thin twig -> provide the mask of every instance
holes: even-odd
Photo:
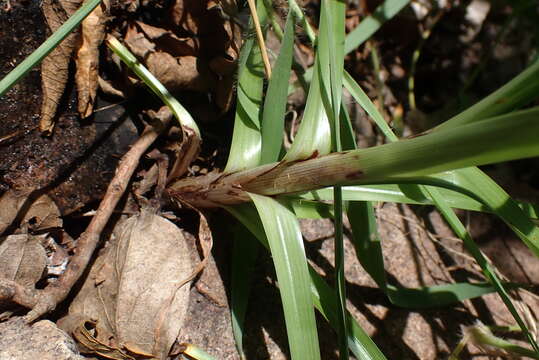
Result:
[[[82,275],[99,241],[101,233],[106,225],[117,204],[124,193],[141,157],[170,122],[172,116],[160,118],[162,124],[158,128],[148,125],[140,137],[123,157],[119,164],[115,175],[108,187],[105,195],[96,213],[85,232],[78,239],[75,255],[71,259],[67,269],[57,282],[51,284],[41,291],[38,297],[37,303],[25,318],[29,323],[55,308],[57,304],[66,298],[73,286]]]
[[[271,77],[271,67],[268,56],[264,38],[261,27],[254,0],[248,0],[248,4],[251,12],[255,28],[257,36],[257,38],[260,48],[266,74],[268,81]]]

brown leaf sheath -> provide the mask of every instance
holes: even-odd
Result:
[[[75,47],[79,34],[76,30],[65,38],[43,61],[41,66],[43,99],[41,112],[40,131],[46,134],[50,134],[54,127],[54,117],[60,100],[63,94],[68,78],[68,68],[71,55]],[[43,0],[42,10],[48,25],[52,32],[56,31],[77,9],[83,0],[59,0],[58,2],[54,0]]]
[[[104,39],[105,35],[105,29],[106,17],[103,10],[103,5],[99,5],[82,21],[82,41],[75,58],[76,64],[76,71],[75,80],[77,85],[78,97],[78,112],[82,118],[89,117],[93,112],[93,107],[98,86],[99,58],[99,47]]]

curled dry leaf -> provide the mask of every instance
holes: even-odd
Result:
[[[184,279],[192,273],[189,253],[183,234],[173,223],[146,209],[140,214],[118,223],[114,231],[114,238],[102,252],[96,261],[80,292],[70,306],[69,315],[60,321],[60,326],[75,336],[81,345],[81,351],[97,354],[113,353],[123,359],[150,357],[158,359],[166,359],[182,325],[188,302],[189,287]]]
[[[40,131],[46,134],[50,134],[54,127],[54,117],[60,100],[63,94],[68,78],[68,69],[71,56],[75,48],[79,33],[75,31],[70,34],[43,60],[41,68],[43,98],[41,110]],[[43,13],[50,30],[54,32],[75,12],[82,2],[82,0],[43,0],[42,7]]]
[[[99,47],[104,39],[105,35],[105,28],[106,18],[103,3],[92,11],[82,22],[82,41],[75,58],[76,64],[76,73],[75,80],[77,85],[78,97],[78,111],[82,118],[88,117],[92,114],[98,85]]]

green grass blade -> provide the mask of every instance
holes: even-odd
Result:
[[[344,51],[346,55],[355,49],[372,36],[384,23],[392,18],[410,2],[410,0],[387,0],[378,6],[373,14],[368,16],[352,31],[346,36],[345,40]],[[306,23],[305,17],[300,15],[302,12],[294,1],[289,1],[291,9],[297,14],[303,24]],[[309,25],[304,27],[307,31],[307,35],[313,44],[318,41]],[[305,81],[310,82],[313,77],[314,72],[313,71],[314,67],[311,67],[305,71]],[[293,92],[295,88],[291,87],[288,91]]]
[[[391,142],[397,141],[398,139],[389,126],[378,109],[372,102],[366,94],[348,72],[344,71],[344,85],[346,88],[358,103],[367,113],[373,120],[377,126],[388,140]]]
[[[539,57],[530,66],[521,73],[506,84],[476,104],[431,130],[438,131],[459,126],[503,114],[514,109],[518,109],[536,99],[539,95]]]
[[[307,36],[310,41],[312,46],[314,47],[316,40],[316,35],[302,9],[295,0],[288,0],[289,6],[290,11],[292,11],[301,24]]]
[[[277,161],[282,147],[284,124],[284,118],[286,109],[288,90],[288,86],[291,70],[293,54],[295,18],[292,12],[289,12],[286,23],[284,35],[280,51],[273,70],[271,79],[270,79],[264,105],[262,121],[262,143],[261,164],[263,164]]]
[[[430,205],[434,205],[433,200],[416,190],[418,185],[408,184],[380,184],[376,185],[352,186],[343,186],[343,199],[346,201],[357,201],[390,202],[407,204]],[[333,193],[332,188],[327,188],[288,197],[297,212],[298,217],[315,218],[321,218],[330,217],[331,211],[329,211],[328,205],[319,201],[333,201]],[[442,197],[451,208],[475,211],[488,212],[493,212],[486,205],[478,201],[460,193],[442,188],[438,189]],[[525,202],[514,201],[518,206],[526,217],[537,219],[539,218],[539,205]]]
[[[232,256],[231,295],[231,306],[232,328],[237,350],[242,360],[246,358],[243,349],[244,322],[251,288],[251,280],[254,266],[257,258],[259,245],[248,230],[243,226],[238,223],[233,232],[234,241]]]
[[[187,127],[193,130],[200,139],[200,132],[196,123],[190,114],[170,93],[149,70],[140,63],[133,54],[114,37],[107,37],[107,44],[134,73],[168,106],[181,126]]]
[[[326,0],[321,3],[320,28],[317,53],[320,60],[320,65],[318,69],[322,72],[320,76],[321,80],[322,98],[326,107],[326,112],[331,120],[331,134],[334,151],[338,152],[342,150],[340,129],[341,129],[339,112],[340,114],[342,91],[342,75],[344,64],[344,35],[345,3],[333,0]],[[334,186],[334,223],[335,233],[334,240],[336,296],[339,304],[337,335],[338,333],[339,359],[349,359],[349,353],[347,342],[348,334],[346,314],[346,281],[344,271],[343,210],[342,194],[340,186]],[[329,83],[324,75],[326,69],[329,69]]]
[[[384,292],[387,293],[387,280],[385,270],[380,237],[378,232],[376,219],[373,206],[370,201],[355,201],[349,203],[349,209],[347,213],[352,232],[352,241],[356,251],[356,255],[362,266]],[[346,149],[356,149],[357,147],[353,137],[352,126],[345,110],[345,119],[347,122],[347,131],[342,134],[349,146]],[[377,114],[381,116],[378,111],[370,101],[353,80],[352,81],[368,101],[364,101],[365,104],[360,104],[365,108],[371,104],[374,109],[373,114],[369,113],[372,117]],[[344,72],[344,81],[350,83],[351,78],[347,72]],[[382,117],[382,124],[386,124]],[[391,131],[388,132],[392,135]]]
[[[449,224],[457,236],[462,239],[467,250],[471,253],[482,269],[483,273],[492,285],[493,285],[514,318],[517,322],[535,351],[539,353],[539,348],[533,337],[527,328],[525,323],[520,316],[511,300],[510,296],[500,280],[497,276],[464,226],[450,207],[443,203],[436,200],[441,197],[440,196],[435,188],[427,187],[427,191],[431,193],[431,196],[435,202],[438,209]]]
[[[488,283],[454,283],[450,284],[438,285],[420,288],[405,288],[388,285],[387,290],[387,295],[393,304],[405,308],[415,309],[445,307],[454,305],[464,300],[476,298],[497,291],[496,287]],[[513,283],[512,287],[517,287]]]
[[[285,156],[284,161],[292,161],[304,159],[320,155],[328,154],[331,150],[331,138],[330,125],[321,96],[321,83],[318,71],[316,71],[311,82],[304,112],[301,123],[292,145]],[[319,66],[318,55],[315,60],[315,67]]]
[[[84,18],[94,10],[101,2],[101,0],[88,0],[63,24],[41,45],[36,50],[0,81],[0,97],[4,95],[7,91],[23,77],[36,65],[40,63],[58,44],[82,22]]]
[[[353,237],[352,240],[356,251],[356,255],[362,266],[384,292],[387,292],[387,280],[384,265],[384,261],[382,253],[381,240],[377,229],[377,225],[373,207],[370,202],[354,202],[349,203],[349,209],[348,213],[352,218],[350,222]]]
[[[417,186],[412,184],[380,184],[378,185],[350,186],[343,187],[343,199],[347,201],[360,201],[389,202],[411,204],[433,205],[432,199],[426,196],[420,191],[417,190]],[[442,196],[451,207],[461,209],[477,211],[488,211],[485,205],[476,200],[465,195],[444,189],[440,189]],[[333,201],[332,188],[326,188],[324,189],[308,192],[300,195],[301,199],[312,200]],[[526,208],[532,208],[530,205]]]
[[[410,0],[387,0],[378,6],[372,14],[363,19],[357,27],[347,35],[344,49],[346,54],[350,53],[373,35],[384,23],[392,18],[410,2]]]
[[[262,222],[268,240],[276,271],[284,311],[291,356],[295,360],[299,359],[312,360],[320,359],[320,354],[317,330],[310,286],[310,279],[305,252],[303,245],[303,240],[297,219],[289,209],[277,201],[271,198],[254,194],[250,194]]]
[[[333,291],[317,273],[309,265],[309,270],[311,278],[311,293],[314,305],[335,329],[336,327],[336,313],[337,309],[336,300]],[[350,314],[348,312],[347,317],[351,329],[348,340],[348,346],[357,358],[363,360],[384,360],[386,359],[382,353]],[[245,204],[241,205],[225,207],[234,216],[267,248],[269,248],[268,241],[259,217],[258,217],[252,204]]]
[[[334,292],[316,272],[313,268],[309,268],[312,281],[312,288],[314,304],[319,311],[328,321],[333,327],[337,327],[339,307]],[[386,358],[373,341],[357,323],[347,311],[346,316],[350,331],[348,333],[348,346],[357,359],[364,360],[385,360]]]
[[[443,173],[423,178],[414,179],[413,181],[421,182],[439,187],[443,187],[466,194],[485,204],[489,208],[507,224],[523,241],[535,255],[539,257],[539,229],[510,196],[494,181],[484,174],[478,168],[466,168],[455,172]]]
[[[254,37],[247,39],[242,48],[239,61],[236,110],[233,135],[229,154],[226,166],[224,172],[230,173],[247,169],[258,165],[260,161],[262,145],[261,122],[261,113],[264,78],[265,77],[264,68],[259,46],[258,46]],[[261,0],[257,5],[257,10],[261,24],[265,24],[267,20],[267,13]]]

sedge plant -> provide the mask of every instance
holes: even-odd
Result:
[[[234,130],[227,164],[222,173],[176,180],[166,189],[169,196],[196,207],[222,207],[237,218],[233,269],[231,310],[234,335],[242,358],[245,314],[249,292],[249,269],[258,250],[253,244],[257,241],[270,251],[274,263],[282,301],[291,358],[311,360],[321,359],[315,316],[315,309],[337,330],[340,358],[346,358],[349,351],[358,359],[386,359],[383,354],[345,307],[346,292],[343,268],[342,219],[344,212],[349,217],[358,259],[393,305],[407,308],[443,307],[492,292],[499,294],[529,342],[529,354],[539,354],[538,346],[511,300],[510,290],[518,285],[502,282],[453,211],[457,208],[491,213],[504,221],[535,255],[539,257],[539,230],[536,225],[539,207],[531,204],[517,202],[476,166],[539,155],[539,107],[523,108],[539,96],[539,60],[532,61],[525,71],[483,100],[440,125],[412,139],[397,139],[379,111],[351,76],[343,70],[343,57],[365,41],[389,19],[409,3],[405,0],[386,0],[353,31],[344,35],[344,3],[336,0],[322,0],[318,36],[314,33],[294,0],[290,0],[286,23],[281,33],[281,46],[265,91],[263,56],[255,38],[245,39],[238,64],[238,79]],[[458,283],[418,288],[405,288],[392,285],[386,277],[372,201],[435,205],[483,270],[485,281],[481,283]],[[293,55],[296,24],[303,24],[315,49],[315,64],[303,74],[308,84],[306,105],[300,126],[291,147],[284,151],[282,138]],[[330,217],[335,220],[336,277],[334,289],[308,264],[298,220],[303,217],[315,218]],[[347,88],[387,138],[387,144],[358,150],[351,124],[342,100],[343,87]],[[173,110],[181,124],[198,130],[192,118],[152,76],[148,76],[141,64],[115,41],[108,44]],[[260,24],[265,24],[272,9],[259,0],[256,4]],[[23,75],[2,80],[2,93]]]

